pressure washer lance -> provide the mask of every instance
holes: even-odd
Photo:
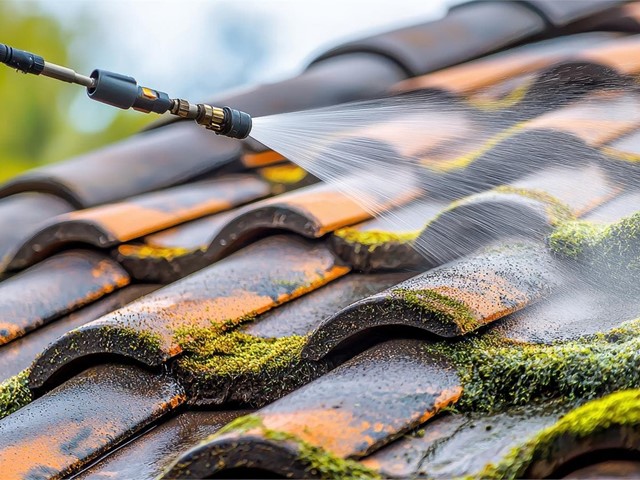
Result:
[[[217,134],[240,139],[246,138],[251,133],[252,121],[250,114],[227,107],[217,107],[205,104],[193,104],[183,99],[172,99],[165,93],[150,88],[139,86],[134,78],[99,69],[94,70],[89,77],[79,74],[68,68],[47,62],[41,56],[0,44],[0,62],[16,69],[21,72],[45,76],[66,82],[81,85],[87,88],[87,94],[91,99],[123,109],[131,108],[146,113],[154,112],[160,114],[167,112],[185,119],[192,119],[201,125]]]

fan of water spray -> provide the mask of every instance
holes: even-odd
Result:
[[[505,139],[505,133],[512,135],[522,127],[520,121],[527,118],[527,111],[539,110],[540,105],[527,105],[525,100],[513,106],[490,111],[480,110],[437,94],[421,92],[308,111],[290,113],[254,119],[252,137],[300,166],[325,182],[335,185],[341,192],[355,201],[390,230],[397,232],[418,230],[453,200],[511,182],[527,174],[549,167],[584,169],[585,165],[574,161],[583,155],[583,150],[570,143],[547,143],[531,145],[503,142],[500,148],[494,148]],[[492,213],[492,219],[474,218],[475,225],[490,237],[497,224],[519,223],[527,233],[526,219],[515,218],[516,212],[497,210]],[[437,241],[441,244],[427,243],[420,236],[413,246],[427,259],[436,250],[450,250],[450,244],[463,244],[466,240],[457,233],[444,231]],[[468,147],[476,148],[477,156],[490,152],[489,159],[474,163]],[[565,96],[560,103],[565,105],[582,98],[582,93],[571,99],[565,91]],[[420,206],[425,204],[426,197],[431,207],[422,210],[426,215],[420,215]],[[565,189],[578,191],[584,186],[570,184]],[[514,149],[527,152],[514,161]],[[624,109],[624,116],[634,115],[627,108],[636,108],[631,105]],[[539,234],[532,225],[531,236]]]

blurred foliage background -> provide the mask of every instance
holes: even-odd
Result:
[[[0,182],[26,169],[49,162],[66,158],[128,135],[138,130],[153,119],[147,116],[130,112],[118,111],[109,124],[98,133],[81,132],[70,120],[68,105],[78,93],[78,88],[55,80],[18,73],[7,68],[0,68],[1,123],[0,132]],[[67,30],[32,3],[28,9],[20,7],[19,3],[0,0],[0,30],[3,40],[15,47],[35,52],[54,63],[76,67],[86,65],[88,60],[69,48],[75,36],[82,35],[82,27],[74,28],[73,32]]]
[[[0,42],[39,54],[51,62],[70,67],[85,75],[97,67],[133,76],[142,84],[197,102],[210,100],[218,92],[257,83],[274,81],[296,74],[314,57],[332,45],[350,39],[443,15],[447,4],[461,0],[395,0],[391,10],[388,0],[250,0],[111,0],[0,0]],[[20,74],[0,65],[0,183],[26,169],[65,159],[130,135],[158,117],[116,109],[88,99],[83,88],[47,78]]]

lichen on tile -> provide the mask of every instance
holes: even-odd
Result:
[[[29,371],[30,370],[26,369],[14,376],[9,378],[0,384],[0,419],[1,419],[30,403],[33,399],[31,392],[28,387]]]
[[[617,390],[640,387],[640,319],[623,323],[619,328],[575,341],[560,342],[548,345],[520,343],[502,339],[490,333],[449,344],[437,343],[425,347],[451,359],[458,370],[463,385],[463,393],[456,407],[462,411],[495,411],[508,407],[555,399],[568,402],[584,399],[591,399]]]
[[[277,338],[267,338],[257,337],[237,330],[238,325],[245,322],[226,322],[208,327],[184,327],[176,331],[175,338],[184,352],[175,364],[178,374],[191,392],[197,392],[200,401],[205,402],[233,386],[230,398],[218,401],[230,400],[243,402],[253,406],[263,405],[280,397],[322,373],[326,369],[321,365],[301,358],[301,353],[306,341],[306,337],[296,335]]]
[[[267,428],[260,417],[256,415],[247,415],[236,419],[224,427],[214,435],[206,439],[204,444],[224,435],[233,434],[242,434],[246,432],[255,433],[275,443],[287,443],[289,447],[294,446],[297,451],[297,460],[306,466],[306,471],[314,477],[329,480],[372,480],[381,478],[378,473],[353,460],[340,458],[321,448],[310,444],[290,433]]]
[[[335,231],[334,235],[349,244],[356,245],[360,245],[366,248],[370,253],[381,247],[387,246],[388,247],[393,244],[406,244],[414,242],[421,232],[419,231],[396,232],[380,230],[362,230],[351,227],[345,227]]]
[[[553,452],[562,449],[569,439],[579,440],[592,437],[607,430],[620,427],[636,432],[640,426],[640,389],[631,389],[612,393],[602,398],[592,400],[572,410],[554,424],[542,430],[526,441],[513,449],[498,462],[494,464],[488,464],[476,476],[480,478],[487,478],[512,479],[524,477],[531,465],[538,460],[547,460],[553,456]]]
[[[578,262],[584,266],[596,276],[604,275],[622,280],[631,280],[635,282],[629,275],[637,272],[640,268],[640,211],[617,222],[609,224],[601,224],[584,221],[571,221],[562,223],[548,236],[547,243],[551,251],[561,257]]]

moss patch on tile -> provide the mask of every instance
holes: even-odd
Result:
[[[269,403],[319,375],[325,370],[321,364],[301,359],[301,352],[306,342],[306,337],[294,336],[275,338],[261,338],[236,330],[237,325],[231,321],[209,327],[185,327],[177,330],[175,338],[183,350],[183,355],[176,363],[178,374],[191,392],[204,402],[219,403],[233,401],[257,407]],[[225,392],[225,397],[218,397]]]
[[[308,174],[303,168],[293,164],[285,164],[262,168],[259,172],[263,178],[273,183],[291,184],[295,184],[300,182],[306,178]]]
[[[579,341],[561,342],[549,345],[524,344],[503,340],[494,335],[488,334],[450,344],[439,343],[424,347],[450,358],[457,368],[463,387],[463,393],[456,407],[462,411],[496,411],[507,407],[554,399],[570,402],[577,400],[591,399],[619,390],[640,387],[640,319],[623,323],[620,327],[605,334],[598,334]]]
[[[27,369],[1,383],[0,384],[0,419],[1,419],[23,407],[33,400],[31,392],[28,387],[29,370]]]
[[[391,291],[394,298],[400,300],[403,305],[407,305],[418,312],[443,324],[455,324],[461,333],[465,333],[476,330],[480,326],[473,311],[466,305],[460,301],[435,291],[426,289],[420,290],[400,288],[396,288]]]
[[[634,273],[640,270],[640,211],[617,222],[604,225],[590,222],[580,221],[566,222],[560,225],[549,235],[547,243],[551,251],[560,256],[580,263],[597,276],[604,274],[622,279],[628,279],[630,273]]]
[[[535,200],[545,204],[545,210],[548,216],[550,224],[553,226],[576,219],[570,208],[570,207],[554,196],[542,190],[536,189],[527,189],[506,185],[493,188],[494,192],[506,194],[514,194]]]
[[[248,431],[257,431],[265,438],[277,443],[285,443],[294,444],[298,452],[297,460],[306,467],[306,471],[313,476],[328,480],[371,480],[381,478],[379,474],[356,461],[338,457],[319,447],[314,446],[287,432],[273,430],[265,427],[260,417],[256,415],[248,415],[234,420],[210,438],[215,438],[225,434],[236,432],[241,434]]]
[[[481,478],[490,478],[511,479],[520,478],[526,475],[527,469],[537,460],[544,460],[552,457],[554,451],[561,450],[561,443],[566,443],[566,439],[580,439],[587,438],[615,427],[626,427],[636,432],[640,426],[640,389],[629,390],[616,392],[599,399],[593,400],[571,411],[553,425],[541,431],[520,446],[513,449],[498,464],[488,464],[476,477]]]
[[[529,90],[532,83],[533,83],[533,79],[529,79],[510,91],[508,94],[500,98],[487,98],[481,95],[475,95],[467,98],[468,103],[478,109],[489,111],[494,111],[515,106],[517,104],[524,99]]]
[[[200,250],[201,249],[190,249],[182,247],[158,247],[146,245],[141,245],[125,244],[118,247],[118,253],[124,257],[140,259],[161,259],[169,261],[179,257],[185,256]]]
[[[361,230],[351,227],[345,227],[335,231],[334,235],[349,244],[354,245],[360,245],[364,247],[371,253],[381,247],[388,246],[391,244],[406,244],[414,242],[421,233],[421,230],[405,232],[394,232],[379,230]]]

